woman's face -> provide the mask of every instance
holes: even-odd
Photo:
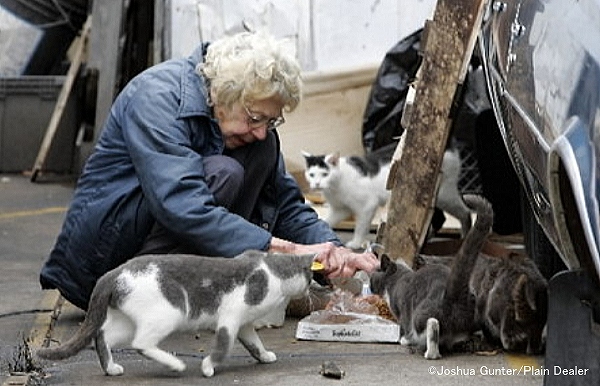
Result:
[[[219,106],[215,106],[215,115],[223,137],[226,148],[231,149],[247,145],[258,140],[264,140],[267,135],[267,131],[276,127],[283,122],[283,118],[282,113],[283,105],[276,97],[255,101],[245,106],[240,103],[236,103],[231,110]]]

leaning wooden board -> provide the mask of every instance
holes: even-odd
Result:
[[[422,40],[423,60],[415,86],[414,100],[406,105],[402,123],[406,130],[404,137],[405,144],[403,150],[398,149],[395,155],[388,181],[388,187],[391,191],[391,199],[388,211],[387,221],[379,228],[378,239],[384,246],[385,252],[393,259],[402,258],[410,264],[424,242],[429,222],[433,212],[435,194],[439,181],[439,172],[444,150],[448,139],[453,101],[465,78],[467,67],[470,60],[484,13],[484,6],[487,2],[483,0],[438,0],[432,21],[426,23]]]

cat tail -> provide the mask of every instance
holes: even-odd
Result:
[[[469,294],[469,283],[476,261],[489,234],[493,225],[494,213],[491,204],[483,197],[478,195],[468,194],[463,196],[465,203],[476,212],[476,221],[465,237],[452,266],[446,289],[446,294],[447,304],[466,304]]]
[[[56,347],[38,349],[37,354],[40,358],[52,360],[62,360],[75,355],[86,347],[96,335],[106,319],[107,310],[112,298],[112,290],[113,286],[105,282],[111,280],[113,275],[107,274],[99,279],[92,293],[85,318],[80,328],[73,337],[61,345]]]

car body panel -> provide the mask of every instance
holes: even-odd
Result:
[[[600,0],[508,0],[490,2],[480,35],[480,45],[491,102],[507,149],[537,220],[568,268],[593,267],[596,277],[600,277],[600,216],[598,205],[600,190],[599,174],[600,168],[600,43]]]

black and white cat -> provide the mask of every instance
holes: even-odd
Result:
[[[475,317],[475,301],[469,290],[469,280],[482,247],[491,229],[493,221],[493,211],[489,202],[482,197],[474,195],[464,195],[465,202],[478,213],[475,223],[466,236],[451,267],[441,264],[433,264],[427,265],[416,271],[402,261],[397,263],[390,260],[386,255],[382,256],[381,269],[370,276],[371,292],[381,295],[387,301],[392,312],[398,320],[401,328],[401,345],[413,345],[425,350],[424,357],[428,359],[440,359],[440,347],[450,350],[455,344],[467,340],[472,333],[478,330],[480,326]]]
[[[79,330],[69,341],[58,347],[40,349],[37,353],[38,357],[56,360],[68,358],[80,352],[93,338],[102,369],[108,375],[121,375],[124,368],[113,361],[111,348],[118,345],[129,345],[143,355],[165,365],[171,370],[180,372],[185,369],[185,364],[175,356],[159,348],[158,344],[175,330],[189,330],[210,329],[215,331],[216,338],[213,351],[202,360],[202,372],[207,377],[213,376],[215,369],[228,356],[236,337],[258,362],[269,363],[276,361],[276,354],[266,350],[253,326],[255,321],[276,310],[284,309],[291,298],[306,295],[312,278],[311,266],[314,255],[269,254],[258,251],[248,251],[235,258],[231,259],[185,255],[148,255],[135,258],[102,276],[97,283],[92,294],[87,314]]]
[[[336,153],[324,155],[312,155],[306,152],[302,152],[306,163],[305,176],[311,190],[321,190],[329,206],[329,211],[325,220],[332,226],[354,214],[355,220],[355,227],[352,240],[345,244],[351,248],[362,248],[366,239],[373,219],[378,208],[386,204],[390,196],[390,192],[386,187],[392,157],[397,145],[393,143],[364,156],[356,156],[342,157]],[[445,150],[441,168],[441,179],[435,206],[460,220],[463,237],[471,226],[471,212],[463,201],[458,186],[461,168],[461,161],[457,150]]]

